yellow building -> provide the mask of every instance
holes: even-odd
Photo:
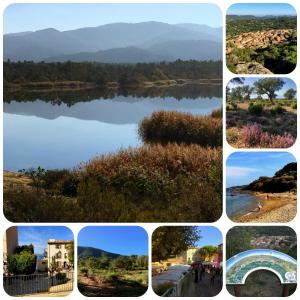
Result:
[[[48,239],[47,253],[48,269],[53,261],[53,258],[55,258],[55,261],[58,267],[64,269],[69,266],[70,266],[70,263],[68,257],[68,249],[70,245],[71,245],[73,241],[69,240],[62,240]]]

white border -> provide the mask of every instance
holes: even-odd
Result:
[[[232,4],[237,3],[288,3],[294,6],[298,14],[298,25],[297,29],[299,33],[300,1],[294,0],[283,1],[273,0],[274,1],[267,0],[263,1],[259,0],[241,0],[237,1],[229,0],[215,0],[211,1],[207,0],[189,0],[188,3],[210,3],[218,5],[221,9],[223,13],[223,95],[225,95],[225,88],[228,81],[237,75],[228,71],[225,62],[225,17],[227,8]],[[228,219],[226,215],[225,202],[225,166],[227,157],[236,150],[227,143],[225,136],[225,118],[223,118],[223,172],[224,176],[223,187],[223,214],[219,220],[213,223],[190,223],[186,225],[198,225],[196,226],[206,225],[212,225],[218,228],[223,233],[223,244],[227,232],[232,226],[241,224],[237,224]],[[3,17],[3,12],[6,6],[13,3],[80,3],[85,2],[80,0],[48,1],[41,1],[33,0],[25,1],[21,0],[17,1],[1,0],[0,6]],[[73,231],[75,239],[75,260],[77,256],[77,242],[76,238],[79,231],[82,227],[89,225],[96,225],[96,223],[58,223],[42,223],[39,225],[64,225],[69,227]],[[149,236],[149,245],[151,245],[151,234],[155,228],[161,225],[185,225],[181,223],[126,223],[126,225],[137,225],[144,227]],[[101,1],[89,0],[88,3],[104,3],[108,2],[113,3],[183,3],[185,2],[176,0],[172,1],[159,1],[155,0],[151,1],[114,1]],[[299,42],[298,45],[297,65],[294,71],[290,74],[286,76],[294,80],[297,85],[298,95],[299,97],[299,74]],[[11,226],[16,225],[6,220],[2,213],[1,218],[0,241],[0,249],[2,253],[2,237],[5,230]],[[0,192],[1,202],[1,207],[3,202],[3,147],[0,147],[0,172],[1,188]],[[160,299],[151,289],[151,276],[149,276],[149,289],[144,295],[139,298],[143,299]],[[66,299],[84,299],[87,298],[80,294],[76,287],[76,282],[74,290]],[[216,298],[219,299],[236,299],[228,293],[224,284],[222,291]],[[299,142],[297,138],[296,144],[287,150],[297,158],[299,157]],[[2,299],[12,299],[3,290],[3,286],[2,279],[0,279],[0,295]],[[291,227],[296,231],[296,224],[299,224],[299,213],[296,218],[290,222],[282,225],[287,225]],[[0,115],[1,123],[0,121],[1,132],[3,132],[3,101],[1,101]],[[2,57],[3,47],[3,19],[1,22],[1,47],[0,51]],[[290,299],[298,299],[300,294],[299,288],[295,293],[288,298]],[[103,223],[97,223],[97,225],[125,225],[124,223],[107,224]],[[297,130],[299,133],[299,112],[297,118]],[[1,62],[1,80],[3,77],[3,65]],[[274,223],[270,224],[260,223],[257,225],[280,225]],[[249,300],[258,298],[248,297],[239,297]],[[225,115],[225,98],[223,100],[224,117]],[[250,149],[246,151],[263,151],[259,149]],[[106,299],[114,299],[114,297],[102,297]],[[1,93],[3,96],[3,87],[1,83]],[[39,299],[51,299],[46,297],[39,297]],[[27,223],[20,223],[19,225],[30,225]],[[149,259],[151,256],[151,246],[149,252]],[[188,299],[200,299],[195,297],[191,297]],[[299,198],[299,188],[296,196]],[[0,265],[2,273],[2,258]],[[24,297],[27,299],[32,299],[32,297]],[[266,297],[262,299],[275,299]],[[245,226],[254,225],[247,223]],[[76,279],[76,267],[74,276]],[[170,296],[171,299],[179,299]],[[271,150],[273,151],[283,151],[282,150]],[[298,258],[300,253],[298,248]],[[278,78],[278,75],[273,76]],[[38,222],[33,225],[38,225]]]

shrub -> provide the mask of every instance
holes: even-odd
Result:
[[[213,110],[211,114],[211,117],[216,118],[222,118],[223,116],[223,109],[221,108],[219,109]]]
[[[80,217],[81,208],[77,206],[75,199],[66,199],[60,196],[52,195],[53,196],[45,195],[43,192],[39,193],[28,191],[17,192],[13,191],[8,191],[4,193],[4,213],[6,218],[12,222],[56,222],[70,220],[77,221]]]
[[[79,271],[82,276],[87,277],[88,277],[89,271],[89,269],[84,267],[82,268],[80,268]]]
[[[57,273],[55,276],[55,278],[59,283],[60,284],[67,282],[67,278],[66,273]]]
[[[17,246],[15,250],[15,254],[20,254],[24,252],[27,252],[31,254],[34,254],[34,246],[31,244],[27,245]]]
[[[114,283],[119,281],[119,275],[116,273],[110,273],[105,277],[105,281],[109,282]]]
[[[297,109],[297,104],[298,103],[294,102],[291,107],[293,109]]]
[[[253,115],[257,115],[255,116],[261,115],[263,111],[263,107],[262,103],[253,103],[251,102],[248,108],[248,112]]]
[[[293,145],[295,141],[295,139],[291,134],[287,133],[286,133],[282,135],[277,135],[269,134],[268,132],[264,132],[259,124],[255,123],[253,124],[249,124],[243,128],[241,133],[243,142],[244,142],[246,146],[253,147],[277,148],[287,148]]]
[[[214,112],[213,114],[218,116],[218,118],[210,116],[194,116],[190,114],[176,112],[174,111],[162,111],[158,112],[154,112],[149,118],[145,118],[139,125],[139,134],[144,142],[153,143],[159,143],[166,144],[171,142],[189,144],[197,144],[203,146],[217,147],[222,145],[222,119],[220,119],[220,112]]]
[[[203,148],[197,145],[186,146],[174,144],[168,144],[164,146],[160,145],[146,146],[136,149],[121,150],[117,155],[100,156],[85,165],[82,171],[78,193],[78,204],[90,221],[133,221],[144,221],[189,220],[215,220],[220,216],[222,191],[215,187],[222,186],[222,156],[221,149]],[[195,206],[200,208],[195,210]]]
[[[14,254],[8,255],[7,260],[7,269],[10,274],[17,275],[27,275],[32,274],[35,272],[36,268],[36,257],[34,254],[24,251],[26,252],[24,252],[20,254]]]
[[[276,114],[281,114],[285,112],[285,109],[280,105],[276,105],[275,107],[270,109],[271,114],[275,115]]]
[[[75,197],[77,194],[77,189],[79,181],[76,175],[72,172],[66,169],[61,169],[63,170],[47,170],[43,176],[42,178],[43,180],[43,187],[48,190],[53,190],[57,191],[64,196],[71,197]]]

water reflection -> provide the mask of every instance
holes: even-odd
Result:
[[[198,114],[208,114],[213,110],[221,107],[222,101],[220,97],[207,97],[199,96],[193,99],[188,96],[182,97],[180,101],[175,97],[170,95],[166,97],[154,96],[154,92],[150,95],[144,97],[136,94],[132,96],[124,95],[115,92],[109,96],[92,91],[60,92],[44,93],[30,92],[31,96],[24,94],[11,94],[9,98],[5,98],[4,107],[4,169],[14,171],[24,168],[42,166],[46,168],[72,168],[81,162],[89,160],[98,154],[112,153],[122,148],[136,147],[141,144],[137,134],[138,123],[146,116],[151,115],[153,111],[164,110],[173,110]]]

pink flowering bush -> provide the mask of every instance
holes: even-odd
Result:
[[[267,132],[264,132],[259,124],[255,123],[253,124],[249,124],[243,128],[241,133],[242,137],[242,140],[247,147],[273,148],[287,148],[293,145],[295,141],[295,138],[289,133],[284,133],[283,135],[279,135],[271,134]]]

